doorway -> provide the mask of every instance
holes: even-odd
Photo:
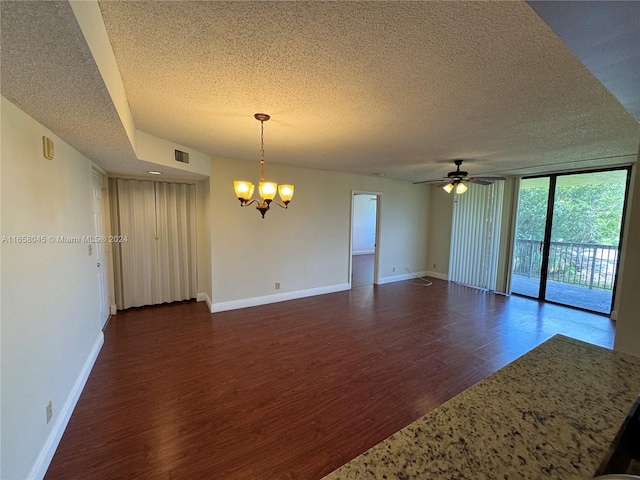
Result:
[[[92,194],[93,216],[94,220],[93,225],[93,236],[94,242],[89,245],[89,248],[95,252],[95,257],[99,297],[100,307],[99,319],[100,323],[100,329],[104,328],[109,317],[110,309],[108,291],[106,264],[106,243],[104,240],[104,218],[103,211],[104,205],[102,177],[99,173],[92,171]]]
[[[378,221],[378,210],[379,194],[364,192],[354,192],[352,196],[351,254],[351,288],[373,285],[377,279],[377,243]]]
[[[511,285],[511,292],[518,294],[605,314],[610,314],[614,298],[621,240],[622,224],[630,170],[626,167],[612,170],[550,175],[522,179],[520,184]]]

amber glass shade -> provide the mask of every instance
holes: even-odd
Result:
[[[447,193],[451,193],[454,187],[453,184],[449,183],[449,184],[443,187],[443,188]]]
[[[463,183],[459,183],[456,188],[456,193],[459,194],[465,193],[468,189],[468,187]]]
[[[273,200],[276,194],[277,190],[277,183],[260,181],[259,186],[259,194],[263,200]]]
[[[283,202],[290,202],[293,196],[294,192],[294,186],[292,185],[279,185],[278,188],[278,192],[280,197]]]
[[[234,181],[234,188],[236,195],[240,199],[245,200],[249,200],[253,194],[254,189],[254,185],[252,183],[244,181]]]

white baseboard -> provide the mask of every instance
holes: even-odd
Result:
[[[206,292],[202,293],[198,293],[196,299],[198,302],[205,301],[210,311],[211,311],[212,306],[212,302],[210,298]]]
[[[43,479],[70,419],[72,413],[76,405],[99,353],[104,342],[104,335],[101,331],[86,361],[55,422],[48,437],[29,474],[28,478],[40,480]]]
[[[448,281],[449,279],[447,274],[445,274],[433,271],[428,271],[424,274],[427,276],[438,279]]]
[[[116,304],[112,304],[111,306],[110,304],[110,314],[112,315],[116,315],[117,313],[117,308]]]
[[[401,281],[410,280],[414,280],[418,277],[430,276],[429,272],[424,271],[420,272],[415,272],[412,274],[408,273],[379,278],[377,283],[380,285],[390,283]]]
[[[408,274],[398,274],[400,275],[396,275],[384,277],[379,277],[378,280],[377,284],[380,285],[406,280],[413,278],[414,278],[412,275]]]
[[[211,304],[211,313],[214,313],[231,310],[274,303],[324,294],[333,293],[350,289],[350,284],[341,284],[304,290],[290,292],[286,292],[267,296],[257,297],[225,302],[215,303]]]

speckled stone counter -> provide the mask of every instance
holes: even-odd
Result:
[[[380,443],[327,476],[324,480],[374,479],[591,479],[640,391],[640,359],[558,335],[528,353]]]

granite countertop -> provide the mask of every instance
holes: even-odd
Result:
[[[559,335],[552,338],[494,374],[473,386],[328,475],[323,480],[376,479],[591,479],[611,444],[640,391],[640,359]]]

